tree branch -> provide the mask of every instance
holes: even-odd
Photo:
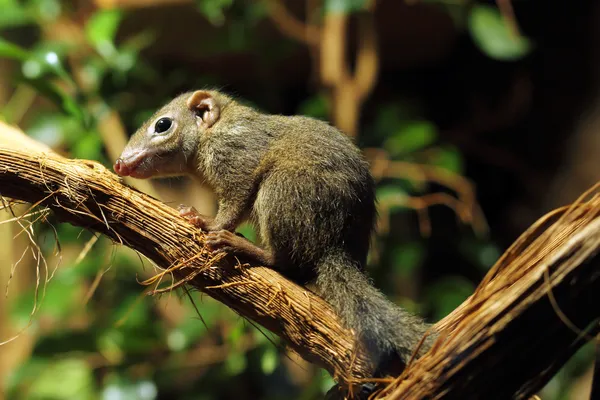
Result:
[[[126,245],[145,255],[160,267],[173,273],[177,278],[187,280],[188,284],[220,301],[243,316],[256,322],[278,335],[305,359],[326,369],[341,382],[369,376],[370,367],[363,353],[357,350],[352,332],[344,328],[329,305],[318,296],[286,279],[271,269],[258,266],[241,266],[237,260],[228,257],[219,260],[211,259],[209,252],[203,247],[204,234],[181,218],[175,210],[155,199],[121,183],[120,179],[99,163],[83,160],[69,160],[49,151],[41,153],[29,146],[30,152],[0,147],[0,196],[23,200],[50,208],[60,220],[107,235],[116,242]],[[0,146],[5,145],[4,138],[9,137],[14,144],[18,131],[0,124]]]
[[[378,395],[390,399],[458,398],[507,398],[516,394],[518,398],[526,398],[540,389],[566,360],[598,330],[599,309],[595,306],[600,299],[600,193],[587,200],[581,199],[573,205],[556,211],[541,219],[522,235],[489,272],[474,294],[450,315],[434,326],[440,336],[430,350],[413,362]],[[281,337],[304,358],[327,369],[344,385],[370,376],[370,366],[363,353],[357,349],[353,333],[345,329],[329,306],[319,297],[287,280],[273,270],[259,266],[246,266],[231,258],[214,258],[203,248],[204,234],[179,217],[176,211],[149,196],[122,184],[119,178],[98,163],[82,160],[70,160],[33,145],[19,144],[19,132],[0,124],[0,146],[5,146],[7,136],[11,138],[13,149],[0,147],[0,195],[51,208],[59,219],[101,233],[142,253],[170,274],[222,302],[243,316],[257,322]]]
[[[308,22],[304,22],[295,17],[286,7],[282,0],[265,0],[269,10],[268,15],[279,30],[286,35],[296,40],[309,46],[316,46],[319,42],[321,34],[319,27],[313,25]]]
[[[527,399],[541,389],[567,360],[599,331],[598,319],[600,312],[595,306],[600,298],[600,196],[597,185],[573,205],[551,212],[533,225],[508,249],[486,276],[472,296],[446,318],[435,325],[441,336],[429,352],[405,369],[402,375],[379,395],[388,395],[387,399],[468,398],[508,398]],[[591,200],[582,201],[592,193]]]

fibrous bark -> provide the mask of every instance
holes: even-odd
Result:
[[[474,294],[450,315],[433,327],[440,335],[431,349],[412,363],[378,395],[396,399],[459,398],[526,398],[541,388],[558,368],[597,331],[600,312],[597,306],[600,295],[600,195],[590,193],[572,206],[557,210],[541,219],[522,235],[489,272]],[[369,376],[371,368],[364,354],[356,344],[353,333],[345,329],[327,303],[308,290],[289,281],[273,270],[228,257],[214,256],[203,247],[204,234],[183,220],[172,208],[122,183],[118,177],[96,162],[66,159],[42,147],[34,152],[31,144],[23,145],[18,132],[0,124],[0,195],[50,208],[59,219],[101,233],[145,255],[176,278],[222,302],[243,316],[260,324],[278,335],[304,358],[330,371],[341,384],[353,382]],[[7,137],[12,138],[12,148],[6,147]]]

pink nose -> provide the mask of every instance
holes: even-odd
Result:
[[[118,158],[115,163],[113,167],[116,173],[120,176],[127,176],[129,175],[131,171],[130,170],[124,161],[120,158]]]

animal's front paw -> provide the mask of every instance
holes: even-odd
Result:
[[[209,217],[205,216],[201,214],[193,207],[181,205],[178,208],[180,216],[184,218],[193,225],[200,229],[206,231],[210,230],[209,227],[213,224],[213,219]]]
[[[214,252],[219,251],[231,253],[235,253],[245,249],[246,246],[245,239],[228,230],[220,230],[214,231],[208,233],[206,237],[206,244],[210,250]]]

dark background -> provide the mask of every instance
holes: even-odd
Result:
[[[118,0],[112,1],[0,0],[0,117],[70,157],[95,159],[111,165],[127,137],[156,109],[182,91],[213,86],[240,97],[269,113],[306,114],[342,125],[353,118],[358,122],[354,136],[367,155],[381,154],[400,166],[395,173],[378,179],[380,223],[373,247],[370,272],[377,283],[394,301],[434,322],[463,302],[497,258],[529,225],[549,210],[574,200],[598,180],[600,152],[597,99],[599,6],[593,1],[439,1],[380,0],[372,4],[359,0],[278,2],[298,21],[323,28],[336,10],[350,20],[342,45],[347,48],[346,66],[353,72],[359,43],[366,36],[359,22],[373,18],[379,70],[375,84],[354,111],[335,119],[336,89],[321,80],[318,50],[280,30],[269,2],[234,0]],[[288,353],[271,334],[262,333],[218,303],[194,294],[205,328],[185,294],[146,298],[136,280],[153,275],[151,264],[123,248],[66,225],[50,220],[32,225],[51,270],[58,262],[52,225],[57,229],[62,258],[52,280],[36,291],[43,300],[33,314],[37,265],[15,223],[0,225],[0,282],[9,287],[8,296],[0,298],[0,341],[31,325],[14,341],[0,348],[0,373],[6,398],[103,399],[319,398],[332,383],[330,376]],[[590,345],[580,351],[541,393],[543,399],[580,399],[588,396],[592,370]],[[202,211],[214,212],[215,204],[209,192],[183,177],[152,182],[129,182],[171,204],[193,204]],[[430,230],[423,226],[413,199],[425,201]],[[450,208],[430,200],[438,193],[457,200]],[[433,179],[418,179],[413,168],[435,171]],[[475,203],[460,194],[465,187],[476,195]],[[11,279],[10,270],[26,251]],[[253,238],[250,226],[240,229]],[[434,179],[441,171],[449,180]],[[87,243],[94,245],[80,258]]]

